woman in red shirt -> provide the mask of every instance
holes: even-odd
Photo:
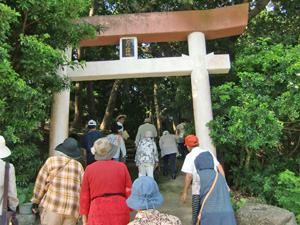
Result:
[[[129,173],[125,164],[112,160],[111,160],[118,148],[117,146],[111,144],[110,140],[106,137],[100,138],[94,143],[92,150],[97,161],[87,167],[84,174],[80,195],[80,208],[79,212],[82,216],[83,225],[104,224],[113,224],[124,225],[129,223],[130,219],[129,209],[126,203],[126,199],[130,196],[131,192],[132,182]]]

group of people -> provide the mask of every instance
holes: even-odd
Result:
[[[132,184],[126,165],[113,159],[118,150],[118,146],[113,144],[108,137],[101,137],[95,141],[91,150],[94,155],[95,162],[87,166],[84,172],[82,165],[77,160],[80,156],[80,152],[76,140],[72,138],[68,138],[61,144],[56,147],[55,152],[55,156],[48,158],[40,170],[37,177],[34,189],[33,196],[31,200],[34,204],[34,210],[39,204],[41,223],[44,225],[56,225],[60,224],[67,225],[76,224],[80,214],[84,225],[105,224],[182,224],[177,217],[160,213],[155,208],[163,204],[163,198],[159,192],[157,184],[153,178],[149,176],[141,176]],[[136,218],[130,223],[130,211],[137,210]]]
[[[82,164],[76,161],[83,155],[76,140],[72,138],[67,138],[55,148],[54,156],[48,158],[40,170],[36,179],[32,200],[34,213],[38,207],[42,224],[55,225],[61,224],[66,225],[77,224],[81,214],[83,224],[129,224],[133,225],[142,224],[181,224],[180,219],[174,216],[161,213],[155,208],[163,204],[164,200],[153,177],[153,171],[159,161],[156,145],[153,138],[157,137],[156,129],[149,118],[145,119],[144,124],[139,127],[135,142],[137,151],[135,159],[139,172],[139,177],[132,183],[126,164],[119,162],[122,158],[126,157],[126,150],[123,138],[125,114],[116,119],[116,123],[111,128],[111,134],[106,137],[96,130],[96,122],[91,119],[88,123],[89,131],[84,137],[82,143],[83,154],[87,165],[84,171]],[[186,204],[187,192],[192,182],[192,225],[201,223],[201,225],[216,224],[236,225],[234,215],[229,194],[229,188],[226,183],[223,167],[209,151],[200,148],[198,138],[194,135],[188,135],[184,140],[184,145],[189,153],[185,157],[181,171],[185,173],[185,183],[181,199]],[[172,179],[176,179],[175,161],[178,154],[177,144],[181,136],[171,134],[165,130],[159,142],[164,164],[164,175],[168,176],[168,161],[170,161]],[[9,205],[14,211],[18,204],[15,180],[14,168],[11,163],[9,195]],[[0,174],[4,174],[4,163],[1,159],[11,155],[5,143],[4,137],[0,136]],[[134,221],[130,222],[130,211],[137,211]],[[0,179],[0,197],[3,193],[3,184]],[[2,209],[2,201],[0,205]]]

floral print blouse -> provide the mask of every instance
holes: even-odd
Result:
[[[159,162],[158,156],[157,147],[155,143],[152,139],[153,138],[143,138],[140,142],[138,146],[137,151],[135,157],[135,162],[137,163],[137,167],[138,166],[144,163],[154,166],[156,162]]]
[[[150,210],[141,211],[137,213],[135,219],[127,225],[182,225],[182,224],[178,217],[166,214],[161,213],[156,210],[155,211],[152,209],[148,209]]]

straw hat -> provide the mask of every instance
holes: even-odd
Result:
[[[115,120],[116,121],[117,121],[122,118],[126,119],[128,117],[124,114],[121,114],[117,116]]]
[[[6,145],[5,140],[3,136],[0,136],[0,158],[5,158],[9,156],[10,154],[11,156],[11,151],[9,149]]]

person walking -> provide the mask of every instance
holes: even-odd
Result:
[[[0,219],[2,215],[3,203],[3,196],[4,192],[5,178],[6,162],[1,159],[3,159],[11,155],[11,151],[10,150],[6,145],[5,140],[3,136],[0,136],[0,178],[1,176],[0,183]],[[16,209],[19,203],[17,196],[16,181],[14,164],[8,163],[9,167],[9,171],[8,190],[8,203],[7,205],[11,210],[16,211]]]
[[[202,208],[199,220],[201,225],[212,225],[210,224],[219,225],[224,225],[222,224],[231,225],[236,225],[235,216],[227,186],[225,179],[222,174],[215,171],[214,168],[214,163],[212,154],[207,151],[199,154],[194,161],[196,169],[201,181],[201,186],[199,191],[200,199],[199,210],[201,206]],[[216,180],[215,185],[214,182],[215,178]],[[210,192],[211,187],[212,191]]]
[[[115,120],[117,124],[121,127],[119,130],[120,135],[121,133],[122,138],[124,138],[123,133],[124,135],[124,125],[123,125],[127,117],[126,115],[121,114],[117,116]]]
[[[145,123],[139,126],[137,134],[135,140],[135,142],[136,150],[139,145],[140,141],[145,137],[145,133],[148,131],[152,132],[152,136],[150,138],[154,139],[153,138],[157,137],[157,131],[156,127],[152,124],[151,123],[151,119],[149,118],[145,118],[144,122]]]
[[[176,179],[176,167],[175,162],[176,164],[176,158],[178,155],[177,141],[178,141],[180,137],[176,135],[171,134],[167,131],[164,131],[162,136],[159,141],[159,145],[161,150],[161,155],[163,159],[163,175],[166,176],[168,175],[168,164],[170,159],[171,174],[172,178],[172,179]]]
[[[180,137],[177,143],[178,143],[179,146],[181,151],[181,156],[184,162],[185,159],[185,157],[188,153],[188,150],[187,149],[185,145],[184,147],[184,143],[185,139],[184,139],[186,131],[185,130],[185,122],[182,122],[176,126],[176,135],[178,135]]]
[[[124,225],[129,223],[130,219],[129,209],[126,203],[126,199],[130,196],[131,192],[132,182],[129,173],[125,164],[111,159],[116,153],[119,148],[111,143],[108,137],[104,137],[96,140],[92,149],[95,155],[96,162],[95,162],[87,167],[84,176],[80,194],[80,210],[79,212],[82,216],[83,225],[91,225],[112,224]]]
[[[148,176],[143,176],[136,179],[133,184],[132,188],[132,192],[129,198],[126,200],[128,207],[137,210],[137,213],[134,220],[127,225],[180,225],[182,224],[178,217],[166,214],[161,213],[154,208],[161,206],[164,200],[163,196],[160,194],[159,189],[157,184],[153,178]]]
[[[107,136],[113,145],[119,146],[118,147],[118,149],[116,153],[113,157],[112,159],[116,161],[120,161],[120,157],[122,162],[126,163],[126,149],[124,141],[119,131],[121,128],[122,127],[117,124],[118,123],[114,123],[111,127],[110,129],[112,133]]]
[[[200,153],[205,152],[209,152],[209,154],[211,154],[209,151],[199,148],[199,141],[196,135],[188,135],[185,139],[185,147],[186,145],[189,152],[189,154],[187,154],[182,167],[181,171],[186,174],[185,177],[185,183],[181,199],[183,203],[186,203],[187,193],[189,187],[192,181],[192,218],[191,225],[195,225],[197,221],[198,211],[199,213],[200,197],[199,191],[200,189],[200,180],[199,176],[195,167],[194,161],[195,159]],[[222,166],[214,156],[212,155],[214,162],[214,169],[220,172],[225,178],[225,174]]]
[[[88,129],[89,129],[88,133],[84,135],[82,142],[83,156],[85,163],[86,167],[94,162],[95,162],[94,155],[93,153],[92,155],[91,149],[95,141],[103,136],[101,132],[96,130],[96,126],[97,126],[96,122],[93,120],[89,120],[88,123]]]
[[[135,161],[137,166],[138,166],[138,176],[149,176],[153,178],[153,174],[154,170],[158,165],[159,160],[158,157],[157,147],[154,141],[152,140],[153,134],[151,131],[146,131],[144,135],[144,137],[139,143],[135,157]]]
[[[79,195],[84,171],[82,165],[76,159],[81,158],[81,152],[75,139],[71,138],[66,138],[63,143],[58,145],[55,149],[55,156],[49,157],[41,168],[36,179],[33,195],[31,202],[34,203],[33,212],[39,203],[40,207],[41,223],[43,225],[73,225],[77,223],[79,218]]]

